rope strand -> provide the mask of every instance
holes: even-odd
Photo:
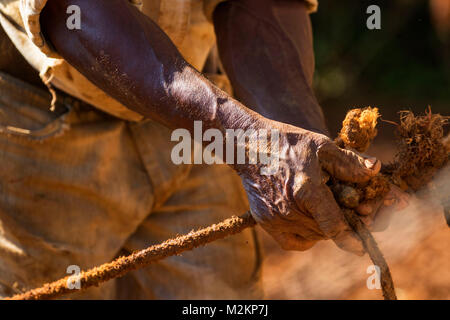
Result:
[[[193,249],[206,244],[241,232],[245,229],[257,225],[249,212],[248,212],[239,218],[235,216],[225,220],[222,222],[175,238],[134,253],[128,256],[120,257],[113,261],[83,272],[78,276],[81,286],[81,290],[69,289],[68,282],[73,282],[74,276],[69,276],[51,283],[46,284],[40,288],[35,289],[14,296],[6,300],[44,300],[53,299],[68,294],[78,292],[112,279],[120,277],[131,271],[145,267],[152,263]]]
[[[256,224],[249,211],[240,217],[234,217],[227,219],[222,222],[166,241],[160,244],[152,246],[140,251],[134,253],[128,256],[120,257],[113,261],[102,265],[81,273],[78,279],[81,285],[81,290],[70,289],[67,283],[73,281],[73,276],[68,276],[64,278],[10,298],[6,300],[42,300],[53,299],[98,285],[109,280],[120,277],[131,271],[145,267],[154,262],[182,253],[223,238],[239,233],[248,228],[255,226]],[[385,300],[396,300],[395,290],[389,268],[375,240],[370,232],[365,226],[355,212],[351,210],[345,210],[345,216],[351,226],[361,239],[365,248],[374,264],[380,267],[381,271],[381,282],[383,293]]]

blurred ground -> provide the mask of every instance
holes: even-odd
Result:
[[[386,231],[374,234],[388,262],[396,286],[398,299],[450,299],[450,230],[445,221],[443,212],[438,200],[429,197],[419,196],[405,211],[395,213],[392,222]],[[331,241],[319,243],[307,252],[283,252],[272,239],[261,230],[266,255],[263,280],[264,278],[267,299],[382,299],[381,290],[368,290],[366,283],[368,277],[367,268],[373,264],[367,255],[361,258],[339,250]],[[368,152],[386,163],[392,161],[395,151],[395,146],[393,125],[386,123],[379,123],[380,133]],[[442,186],[439,191],[441,197],[450,198],[450,167],[445,172],[441,171],[436,178]],[[334,112],[324,114],[340,114],[344,117],[347,108],[334,106]],[[394,113],[389,119],[397,120],[399,116]],[[418,113],[423,112],[420,108],[410,108]],[[443,114],[450,115],[449,109],[443,110]],[[337,121],[332,127],[339,127],[341,122]],[[385,108],[381,107],[381,113],[384,114]],[[332,121],[336,119],[327,117]]]
[[[390,267],[399,299],[450,299],[450,230],[446,223],[441,209],[436,200],[427,198],[426,201],[417,199],[404,211],[396,212],[387,231],[374,234],[385,257]],[[266,253],[266,258],[263,270],[267,299],[382,299],[381,290],[369,290],[366,284],[367,279],[373,273],[367,274],[367,268],[373,264],[367,255],[363,257],[358,257],[338,249],[331,241],[321,242],[307,252],[284,252],[263,232],[261,232]],[[448,197],[449,191],[450,176],[447,171],[446,180],[447,190],[442,190]]]
[[[319,12],[312,16],[314,30],[317,71],[315,81],[315,88],[332,134],[336,135],[347,111],[353,107],[373,106],[380,108],[383,119],[398,121],[398,111],[408,109],[422,114],[427,106],[431,105],[433,112],[450,115],[450,18],[450,0],[372,1],[333,1],[321,0]],[[450,299],[450,232],[436,199],[417,201],[407,210],[396,213],[388,230],[374,235],[390,266],[399,299]],[[266,253],[264,268],[264,277],[267,299],[382,299],[381,290],[368,290],[366,283],[368,276],[367,269],[372,263],[367,255],[361,258],[339,250],[331,241],[321,242],[307,252],[283,252],[264,232],[260,232]],[[385,163],[391,161],[395,152],[394,125],[380,121],[378,137],[367,153],[376,156]],[[370,31],[365,27],[366,9],[369,4],[379,4],[382,14],[382,30]],[[440,177],[444,184],[440,191],[449,196],[450,175]]]

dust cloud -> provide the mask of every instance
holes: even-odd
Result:
[[[445,221],[442,203],[450,203],[450,164],[445,168],[440,170],[433,181],[432,187],[424,190],[411,197],[409,207],[393,213],[388,229],[374,235],[389,264],[399,299],[450,299],[450,230]],[[330,240],[319,243],[307,252],[282,252],[280,248],[268,247],[264,271],[264,281],[267,298],[278,299],[382,299],[381,290],[369,290],[366,284],[368,277],[373,274],[366,271],[372,264],[367,254],[362,258],[339,250]]]

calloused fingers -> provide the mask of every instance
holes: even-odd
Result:
[[[339,148],[331,141],[320,146],[317,153],[321,167],[331,175],[336,178],[343,181],[358,183],[365,182],[369,180],[376,175],[377,175],[381,168],[381,162],[375,158],[371,157],[365,157],[349,150]]]
[[[383,199],[367,201],[359,205],[356,210],[362,216],[361,219],[371,230],[376,232],[383,231],[387,228],[394,213],[403,209],[409,205],[409,195],[404,192],[395,185],[391,185],[391,188],[389,192]]]
[[[331,191],[327,186],[321,184],[315,187],[307,186],[303,188],[307,188],[306,192],[299,193],[296,198],[297,203],[300,208],[309,212],[318,224],[321,230],[328,238],[333,239],[337,246],[344,250],[348,251],[361,256],[365,251],[361,242],[357,235],[352,231],[345,218],[343,213],[335,200]]]

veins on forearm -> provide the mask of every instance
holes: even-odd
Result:
[[[193,121],[200,120],[204,122],[205,127],[223,129],[235,126],[232,118],[247,118],[246,122],[251,122],[249,110],[212,84],[185,61],[167,35],[151,20],[125,1],[115,0],[70,0],[81,8],[83,14],[83,28],[74,33],[65,27],[65,15],[60,13],[65,4],[65,0],[50,0],[42,13],[41,22],[44,33],[59,53],[74,67],[102,90],[129,108],[146,116],[157,120],[172,128],[185,128],[192,131]]]
[[[277,5],[276,1],[264,0],[261,4],[250,1],[248,6],[238,2],[224,3],[217,8],[214,14],[214,21],[218,40],[219,48],[223,63],[233,85],[237,97],[250,108],[271,119],[287,123],[307,129],[325,133],[326,129],[321,109],[315,97],[311,86],[310,79],[314,63],[311,43],[307,33],[309,25],[309,18],[301,3],[294,8],[299,15],[292,15],[284,16],[278,19],[273,12]],[[282,25],[287,22],[282,18],[291,18],[291,21],[287,21],[288,26]],[[301,43],[294,43],[293,38],[299,38]],[[306,35],[301,34],[297,31],[302,29]],[[288,25],[295,25],[292,31]]]

